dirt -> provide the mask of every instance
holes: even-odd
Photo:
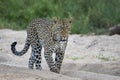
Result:
[[[37,70],[31,70],[27,68],[28,64],[28,60],[31,52],[31,49],[24,55],[20,57],[13,55],[10,49],[11,49],[11,46],[10,46],[12,42],[16,41],[18,42],[17,47],[16,45],[17,50],[22,50],[25,42],[26,36],[26,31],[15,31],[7,29],[1,29],[0,32],[0,80],[120,80],[120,36],[118,35],[109,36],[109,35],[80,35],[73,34],[75,35],[70,35],[69,38],[68,44],[66,50],[64,59],[61,72],[60,74],[57,74],[49,71],[48,66],[44,58],[43,53],[44,49],[42,52],[42,67],[43,69],[41,71]]]

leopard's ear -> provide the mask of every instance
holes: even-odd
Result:
[[[57,17],[53,17],[54,24],[55,23],[57,23],[58,18]]]
[[[71,24],[72,24],[72,20],[67,21]]]
[[[53,22],[51,26],[50,25],[50,30],[53,31],[56,26],[54,25],[57,23],[58,19],[57,17],[53,17],[52,20]]]
[[[71,16],[68,20],[68,21],[71,25],[72,23],[73,18]]]

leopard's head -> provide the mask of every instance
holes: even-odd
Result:
[[[54,18],[53,23],[54,24],[52,28],[53,40],[56,41],[67,41],[68,40],[68,36],[71,31],[72,19],[71,18],[69,19],[62,19]]]

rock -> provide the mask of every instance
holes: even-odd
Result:
[[[120,24],[116,25],[114,27],[110,27],[109,30],[109,35],[119,34],[120,36]]]

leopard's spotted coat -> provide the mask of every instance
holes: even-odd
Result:
[[[34,67],[34,63],[36,67],[36,69],[42,69],[41,64],[41,50],[43,46],[44,48],[44,55],[48,65],[51,71],[54,72],[59,73],[60,71],[61,66],[63,59],[68,39],[68,35],[70,31],[71,25],[71,19],[55,19],[51,21],[52,20],[37,18],[39,19],[35,19],[31,21],[27,28],[27,37],[26,42],[24,48],[20,52],[16,51],[15,46],[17,43],[18,42],[13,42],[11,46],[11,49],[13,53],[14,54],[18,56],[21,56],[26,53],[29,48],[30,44],[32,48],[32,52],[31,55],[29,59],[29,65],[28,63],[29,68],[33,69]],[[52,54],[55,53],[56,53],[55,59],[53,59]]]

